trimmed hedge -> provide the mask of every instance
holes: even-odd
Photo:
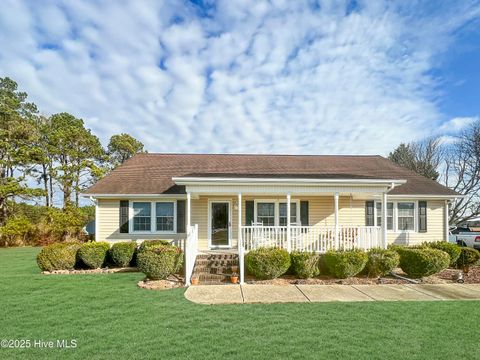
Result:
[[[450,266],[454,266],[461,253],[461,249],[458,245],[444,241],[436,241],[438,242],[433,242],[423,243],[422,245],[425,247],[436,249],[446,252],[450,257]]]
[[[475,264],[479,261],[480,257],[480,252],[477,250],[472,248],[466,247],[461,247],[461,252],[455,264],[456,267],[468,271],[468,270],[470,266]]]
[[[139,246],[137,251],[140,252],[142,252],[151,248],[157,247],[158,245],[165,246],[173,246],[170,241],[164,240],[144,240]]]
[[[284,274],[289,268],[291,264],[290,255],[286,250],[279,248],[269,248],[263,247],[251,251],[245,255],[245,262],[248,272],[259,279],[274,279]]]
[[[89,242],[82,244],[78,250],[77,254],[80,260],[88,267],[93,269],[100,268],[105,262],[107,254],[110,248],[109,243],[105,242]]]
[[[364,251],[358,250],[350,250],[348,251],[330,251],[325,254],[325,260],[329,273],[338,278],[342,279],[350,277],[355,275],[361,272],[364,268],[368,260],[368,256]]]
[[[299,252],[295,251],[290,254],[291,265],[293,272],[297,277],[302,278],[311,278],[319,275],[320,273],[318,265],[319,260],[319,256],[317,254],[308,252]]]
[[[181,269],[183,262],[183,253],[181,249],[176,246],[170,245],[161,245],[150,246],[142,251],[137,253],[137,266],[141,272],[143,272],[150,280],[159,280],[169,278],[167,277],[177,272]]]
[[[375,248],[369,250],[367,254],[368,258],[364,271],[369,277],[376,277],[389,274],[392,271],[397,267],[400,261],[400,256],[395,250]]]
[[[400,257],[400,268],[410,277],[415,278],[419,278],[432,275],[448,268],[450,261],[450,256],[445,252],[437,249],[427,248],[408,248],[406,247],[398,250]]]
[[[39,267],[42,271],[65,270],[70,270],[74,268],[76,263],[76,257],[77,251],[81,245],[81,243],[75,242],[67,243],[56,243],[43,247],[39,254],[37,256],[37,263]]]
[[[120,242],[113,244],[110,250],[110,256],[115,265],[122,267],[128,267],[132,261],[137,247],[136,242],[132,241],[130,242]]]

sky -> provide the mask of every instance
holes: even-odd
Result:
[[[126,132],[143,142],[149,152],[328,154],[387,154],[400,143],[437,135],[451,138],[480,117],[480,1],[275,1],[241,0],[209,1],[111,1],[35,1],[3,0],[0,15],[0,76],[12,77],[46,115],[65,111],[83,119],[105,146],[113,134]]]

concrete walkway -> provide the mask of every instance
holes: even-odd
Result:
[[[248,285],[216,285],[190,286],[185,293],[185,297],[190,301],[201,304],[231,304],[254,303],[283,303],[306,302],[333,302],[376,301],[421,301],[454,300],[480,300],[480,284],[461,284],[383,285],[281,285]]]

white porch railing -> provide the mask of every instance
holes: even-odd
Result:
[[[184,253],[185,255],[185,283],[188,287],[191,283],[191,278],[193,271],[198,251],[198,224],[188,227],[187,232],[187,236]]]
[[[242,226],[242,243],[244,251],[248,251],[262,247],[278,247],[292,250],[293,251],[305,251],[321,253],[334,249],[362,249],[367,250],[371,248],[380,247],[384,247],[381,230],[381,227],[361,226],[339,226],[337,235],[334,227],[290,226],[290,238],[288,235],[288,228],[285,226]]]

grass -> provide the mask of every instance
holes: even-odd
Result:
[[[254,305],[233,305],[207,306],[190,303],[183,296],[184,289],[164,291],[150,291],[137,288],[136,284],[143,276],[137,273],[82,275],[41,275],[35,263],[36,248],[17,248],[13,249],[0,249],[0,339],[77,340],[77,347],[73,349],[0,349],[0,358],[37,359],[68,358],[93,359],[114,357],[118,359],[147,358],[217,359],[240,358],[328,359],[333,358],[376,359],[475,359],[480,357],[476,331],[480,314],[480,303],[471,301],[419,302],[325,303]]]

